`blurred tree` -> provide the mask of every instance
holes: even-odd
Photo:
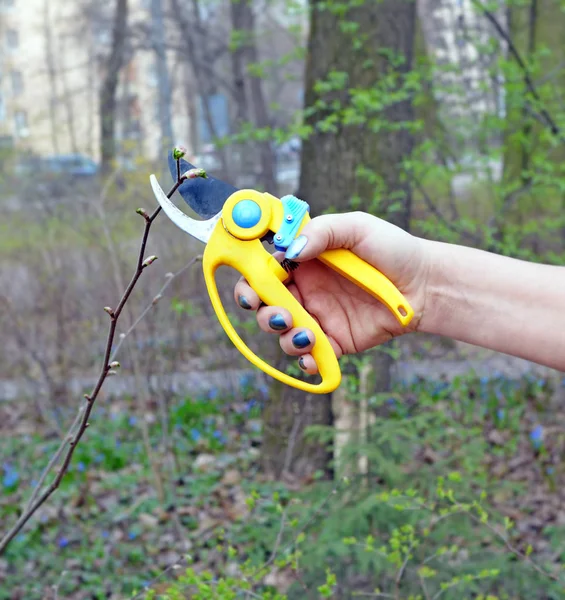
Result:
[[[412,198],[409,180],[402,170],[402,161],[410,156],[414,142],[410,127],[414,119],[412,96],[406,82],[412,67],[417,28],[416,3],[409,0],[367,0],[360,5],[346,2],[314,0],[311,5],[311,17],[307,59],[305,107],[308,136],[303,145],[299,196],[313,206],[316,214],[325,210],[342,211],[357,208],[380,215],[409,230]],[[332,399],[330,395],[310,397],[295,389],[280,385],[265,412],[264,462],[272,472],[277,463],[280,471],[285,460],[284,443],[292,437],[293,415],[301,413],[300,432],[310,425],[332,425]],[[301,442],[295,444],[295,452],[301,451],[301,461],[287,461],[296,476],[304,477],[320,470],[328,472],[328,453],[317,444]],[[375,354],[371,392],[389,389],[392,359],[389,353],[380,350]],[[337,411],[347,389],[344,384],[333,401]]]
[[[115,129],[116,121],[117,91],[120,73],[125,63],[126,53],[126,41],[128,18],[128,0],[116,0],[116,6],[113,21],[111,49],[105,65],[103,82],[101,87],[100,96],[101,142],[101,164],[102,172],[108,172],[111,168],[116,155]]]
[[[257,44],[253,0],[233,0],[230,5],[231,12],[233,56],[235,99],[237,103],[237,110],[238,118],[246,117],[248,113],[248,101],[251,106],[256,127],[263,130],[271,125],[261,77],[249,75],[249,65],[259,63],[259,54]],[[275,166],[274,155],[271,144],[268,140],[259,141],[259,154],[261,169],[261,182],[265,190],[273,194],[277,194],[277,182],[275,176]],[[247,83],[248,89],[248,95],[245,91]]]
[[[162,0],[151,0],[151,34],[153,48],[155,55],[156,69],[158,81],[158,89],[159,123],[161,131],[161,146],[165,155],[166,149],[174,143],[173,138],[171,107],[172,94],[168,63],[167,62],[167,52],[165,36],[165,27]]]

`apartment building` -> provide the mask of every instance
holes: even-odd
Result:
[[[81,3],[64,0],[0,0],[0,139],[4,144],[30,150],[39,155],[80,154],[99,160],[99,97],[104,55],[111,40],[107,22],[102,26],[85,11]],[[160,135],[158,119],[155,61],[153,52],[136,52],[123,71],[119,89],[117,135],[126,155],[154,156],[158,150]],[[180,141],[188,144],[187,110],[184,105],[181,110],[174,111],[174,129]],[[132,17],[147,18],[150,0],[130,0]]]

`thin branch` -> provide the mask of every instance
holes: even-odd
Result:
[[[428,208],[437,219],[446,227],[451,231],[460,235],[468,237],[473,243],[478,244],[480,243],[480,239],[469,232],[461,229],[447,220],[439,209],[435,205],[427,192],[419,180],[413,176],[413,179],[417,189],[420,191]]]
[[[276,557],[281,542],[285,524],[286,524],[286,518],[287,512],[285,509],[282,514],[281,521],[279,529],[271,555],[267,561],[263,566],[261,570],[265,569],[273,563]]]
[[[73,423],[69,429],[67,434],[61,443],[59,447],[43,471],[25,508],[27,512],[33,504],[39,494],[47,476],[58,462],[68,442],[72,440],[73,436],[83,414],[85,409],[84,403],[80,408]]]
[[[415,539],[411,544],[406,553],[405,559],[399,570],[395,579],[395,597],[399,600],[400,598],[400,588],[401,582],[409,561],[411,557],[411,551],[413,550],[415,543]]]
[[[543,103],[531,78],[528,67],[514,43],[511,36],[502,26],[495,15],[484,6],[480,0],[472,0],[473,4],[478,7],[495,29],[500,36],[506,43],[510,52],[514,57],[522,72],[524,82],[532,96],[540,105],[539,113],[543,116],[545,123],[550,129],[552,133],[562,139],[562,133],[560,129],[546,109],[542,105]]]
[[[559,576],[554,574],[540,566],[527,555],[516,548],[505,535],[501,533],[492,525],[488,523],[482,522],[480,518],[468,513],[472,520],[484,526],[503,542],[507,549],[513,554],[531,566],[539,574],[563,585],[563,581]]]
[[[125,340],[154,307],[160,299],[173,280],[181,275],[198,261],[202,260],[202,255],[194,257],[178,271],[169,275],[167,280],[154,297],[152,301],[143,311],[125,333],[119,334],[120,341],[116,346],[110,360],[111,363],[116,358],[119,351]]]
[[[140,246],[136,269],[115,310],[107,307],[106,311],[110,316],[110,322],[102,366],[99,377],[90,394],[85,395],[86,400],[79,411],[83,411],[76,433],[74,423],[65,437],[64,446],[68,445],[62,465],[51,483],[41,494],[37,494],[34,500],[28,504],[16,522],[0,541],[0,556],[5,551],[9,544],[34,514],[58,488],[63,478],[67,472],[77,446],[89,425],[89,419],[98,396],[106,379],[111,371],[110,360],[112,346],[119,317],[144,270],[153,261],[145,260],[145,252],[149,234],[152,224],[161,211],[160,205],[150,216],[144,211],[140,211],[145,220],[145,226]],[[173,195],[185,178],[185,174],[182,179],[178,180],[168,194],[169,199]],[[55,465],[56,460],[52,460],[52,466]]]

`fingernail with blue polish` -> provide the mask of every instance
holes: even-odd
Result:
[[[303,370],[306,370],[306,367],[304,362],[304,358],[302,357],[300,357],[298,361],[298,363],[299,367]]]
[[[248,310],[252,308],[245,296],[240,295],[238,298],[238,302],[240,306],[244,309]]]
[[[303,250],[306,245],[308,241],[307,237],[303,235],[299,235],[296,239],[292,241],[285,254],[285,258],[291,260],[297,258]]]
[[[276,314],[271,316],[269,320],[269,324],[270,328],[274,330],[281,331],[287,328],[287,324],[281,314]]]
[[[292,343],[296,348],[301,349],[307,347],[311,342],[308,335],[305,331],[301,331],[295,335],[292,339]]]

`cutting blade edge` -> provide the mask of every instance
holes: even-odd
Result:
[[[160,205],[171,221],[177,225],[182,230],[205,244],[207,244],[216,225],[221,216],[221,210],[211,218],[203,221],[198,221],[190,217],[181,211],[166,195],[154,175],[150,175],[150,181],[155,197]]]
[[[181,184],[178,189],[180,194],[190,207],[197,214],[205,220],[220,213],[225,202],[238,188],[207,174],[207,178],[200,178],[190,179]],[[177,162],[171,151],[168,155],[168,162],[169,170],[174,182],[177,182]],[[181,175],[192,169],[198,168],[184,159],[180,159],[180,171]]]

